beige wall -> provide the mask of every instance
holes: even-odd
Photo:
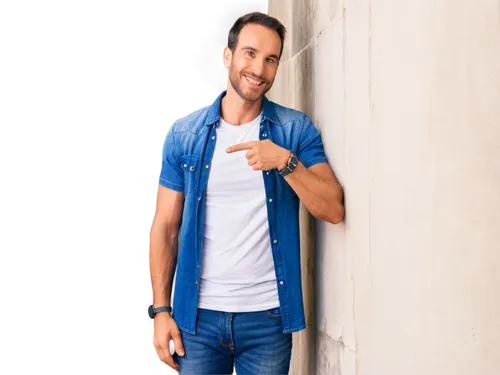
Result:
[[[302,227],[303,273],[308,329],[294,336],[294,355],[291,374],[387,375],[500,374],[500,20],[498,0],[405,0],[393,1],[371,0],[270,0],[269,14],[278,17],[290,30],[282,62],[270,97],[278,102],[307,112],[321,131],[327,155],[346,192],[346,220],[340,225],[304,220]]]

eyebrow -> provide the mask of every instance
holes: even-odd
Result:
[[[258,52],[258,50],[253,47],[249,46],[247,46],[240,48],[243,50],[250,50],[256,52]],[[277,60],[279,60],[278,56],[274,54],[272,54],[270,55],[268,56],[274,58]]]

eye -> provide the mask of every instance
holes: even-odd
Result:
[[[275,63],[275,59],[271,58],[269,58],[265,60],[269,63]]]
[[[254,52],[252,51],[247,51],[246,54],[247,55],[251,57],[255,56]]]

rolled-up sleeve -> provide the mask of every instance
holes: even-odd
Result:
[[[174,125],[171,124],[163,138],[160,150],[160,165],[158,170],[158,174],[156,179],[159,184],[175,191],[184,191],[184,174],[179,156],[178,157],[179,151],[175,148],[175,136]]]
[[[320,134],[312,122],[309,116],[305,115],[299,143],[299,151],[297,157],[307,169],[308,168],[316,164],[323,162],[329,162],[325,154]]]

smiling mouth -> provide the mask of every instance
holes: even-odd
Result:
[[[252,86],[258,87],[259,86],[263,84],[263,81],[257,79],[249,76],[248,75],[244,75],[246,79],[250,84]]]

